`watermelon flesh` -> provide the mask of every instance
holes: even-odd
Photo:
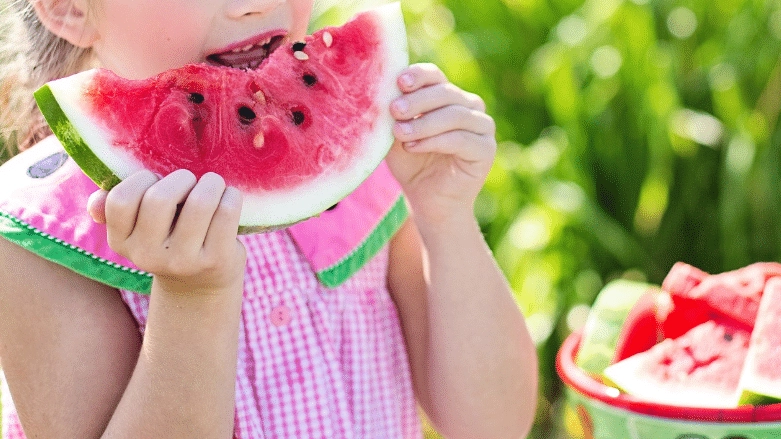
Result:
[[[679,262],[673,266],[662,284],[663,289],[671,294],[673,306],[664,320],[663,327],[665,337],[676,338],[695,326],[710,320],[724,321],[740,326],[749,331],[753,328],[763,290],[768,279],[781,275],[781,264],[773,262],[760,262],[735,270],[714,275],[710,275],[690,265]]]
[[[713,321],[709,321],[695,327],[677,339],[666,339],[649,350],[632,356],[606,368],[603,374],[606,381],[625,392],[645,401],[675,406],[710,408],[721,408],[736,407],[739,397],[738,387],[741,371],[748,348],[750,333],[742,328]]]
[[[140,81],[125,80],[106,70],[96,69],[49,83],[35,93],[40,109],[68,153],[97,184],[106,190],[142,168],[164,176],[178,169],[189,169],[198,177],[214,171],[243,192],[245,201],[240,222],[243,230],[263,230],[291,224],[316,215],[335,204],[362,183],[383,160],[393,142],[389,104],[400,95],[395,79],[408,64],[406,33],[399,3],[394,3],[360,14],[343,26],[322,29],[300,42],[282,44],[254,70],[241,70],[219,65],[193,64]]]
[[[751,337],[746,360],[742,373],[740,383],[741,396],[739,403],[757,405],[781,401],[781,276],[769,280],[765,286],[755,324]]]

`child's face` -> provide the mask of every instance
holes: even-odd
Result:
[[[245,65],[253,66],[262,58],[264,50],[259,47],[271,37],[284,36],[290,40],[300,39],[305,35],[314,0],[98,0],[92,8],[93,23],[99,36],[93,45],[101,65],[127,78],[140,79],[189,63],[207,62],[226,64],[238,67]],[[234,49],[245,49],[251,45],[255,46],[246,52],[232,53]],[[272,46],[280,41],[278,37],[272,40]]]

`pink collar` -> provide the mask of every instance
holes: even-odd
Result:
[[[147,293],[151,287],[151,275],[139,270],[129,261],[111,250],[107,243],[105,226],[94,223],[85,210],[87,197],[98,188],[63,151],[58,142],[49,139],[13,158],[0,168],[0,235],[42,256],[91,278],[117,288]],[[290,227],[288,231],[323,285],[335,288],[357,271],[389,241],[407,217],[407,210],[400,188],[384,162],[363,184],[334,208],[316,217]]]

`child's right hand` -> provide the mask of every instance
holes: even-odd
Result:
[[[161,179],[148,171],[141,171],[125,179],[109,192],[99,191],[91,195],[88,209],[95,221],[107,225],[108,243],[114,251],[130,260],[140,269],[155,275],[155,281],[166,291],[181,294],[218,294],[229,289],[242,288],[246,253],[243,245],[236,239],[242,203],[241,194],[237,189],[226,186],[222,177],[213,173],[205,174],[198,182],[192,171],[178,170]]]

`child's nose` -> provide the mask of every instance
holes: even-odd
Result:
[[[240,18],[249,15],[264,15],[275,9],[286,2],[286,0],[230,0],[228,10],[228,15],[232,18]]]

